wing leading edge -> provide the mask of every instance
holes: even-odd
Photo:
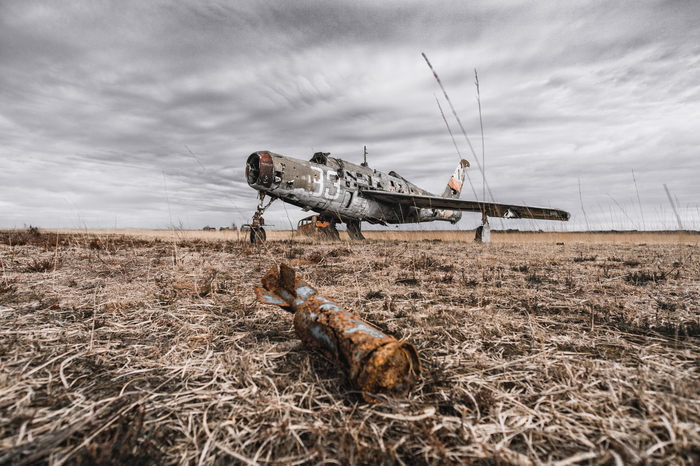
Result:
[[[570,217],[569,213],[563,210],[548,208],[492,203],[465,200],[440,197],[370,190],[362,190],[360,195],[385,203],[392,204],[396,203],[407,206],[412,206],[420,208],[442,209],[472,212],[485,212],[486,216],[493,217],[534,219],[568,221]]]

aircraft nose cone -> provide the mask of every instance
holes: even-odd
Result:
[[[246,164],[246,178],[249,185],[255,188],[270,188],[273,182],[274,166],[272,159],[272,157],[268,151],[261,151],[251,154],[248,158]]]

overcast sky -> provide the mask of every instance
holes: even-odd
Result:
[[[443,82],[480,159],[482,150],[473,69],[478,69],[483,116],[486,178],[496,201],[562,208],[572,213],[572,220],[555,228],[678,228],[663,183],[667,185],[686,228],[700,229],[700,1],[676,1],[305,1],[281,2],[227,1],[23,1],[0,1],[0,227],[167,228],[172,225],[195,229],[247,222],[256,208],[256,192],[245,183],[244,166],[248,154],[261,149],[307,160],[318,150],[358,163],[367,144],[369,166],[384,171],[394,170],[428,190],[440,194],[459,159],[434,97],[439,98],[463,156],[473,164],[469,174],[479,199],[482,195],[481,173],[421,52],[428,56]],[[279,203],[268,210],[267,221],[283,228],[309,214]],[[503,226],[551,229],[554,222],[503,221]],[[459,228],[474,228],[480,221],[478,214],[465,214]],[[474,199],[472,188],[466,187],[462,197]]]

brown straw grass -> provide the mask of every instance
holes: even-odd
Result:
[[[700,314],[700,267],[697,242],[684,240],[605,243],[554,239],[486,244],[434,239],[408,242],[375,238],[367,243],[272,241],[259,248],[234,239],[168,238],[87,232],[65,233],[13,231],[0,231],[0,464],[464,464],[697,464],[700,459]],[[289,261],[306,280],[387,333],[414,343],[425,367],[418,388],[406,399],[389,399],[367,405],[330,362],[300,346],[287,312],[255,302],[253,288],[274,262]]]

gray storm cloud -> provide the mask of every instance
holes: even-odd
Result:
[[[247,221],[258,203],[243,177],[245,159],[252,151],[266,149],[294,157],[307,158],[320,149],[357,162],[367,144],[372,167],[396,171],[429,190],[440,192],[459,158],[432,95],[438,95],[463,155],[472,161],[473,190],[481,197],[481,175],[440,90],[420,54],[425,51],[441,77],[480,157],[479,117],[475,100],[474,67],[479,72],[483,110],[486,177],[497,201],[556,206],[573,212],[572,223],[557,228],[584,228],[581,201],[594,228],[635,228],[620,211],[639,212],[633,169],[645,217],[658,228],[672,225],[664,182],[678,200],[690,228],[700,228],[698,200],[700,97],[700,8],[696,2],[498,2],[472,6],[463,2],[178,2],[23,2],[0,3],[0,228],[25,225],[164,228],[173,223],[193,228]],[[279,206],[270,210],[271,223],[284,227],[305,215],[296,208]],[[461,228],[473,228],[479,220],[465,215]]]

